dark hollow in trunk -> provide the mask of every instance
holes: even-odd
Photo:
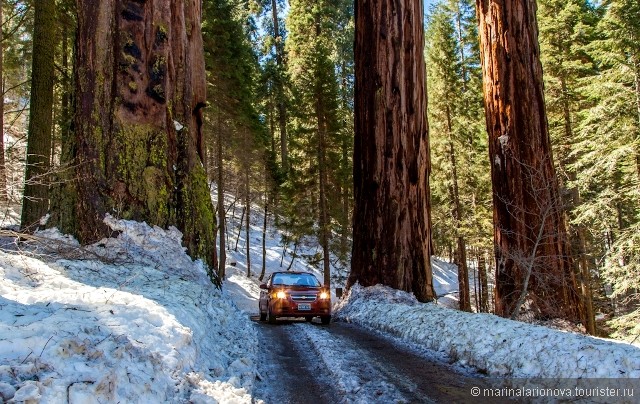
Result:
[[[192,256],[203,258],[212,271],[217,267],[215,243],[215,217],[204,166],[202,115],[205,104],[205,74],[200,25],[202,3],[198,0],[105,0],[99,1],[78,0],[78,25],[75,76],[77,103],[75,122],[77,150],[78,232],[82,242],[91,242],[111,234],[102,220],[106,213],[163,227],[174,225],[183,232],[183,242]]]

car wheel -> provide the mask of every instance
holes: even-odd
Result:
[[[269,324],[276,324],[276,317],[273,315],[272,315],[270,307],[268,307],[267,310],[268,310],[267,315],[267,320]]]
[[[325,324],[329,324],[331,320],[331,316],[321,316],[321,323],[327,325]]]
[[[261,310],[260,313],[260,321],[265,321],[267,316],[267,314],[262,312]]]
[[[313,316],[305,316],[305,320],[308,322],[311,322],[313,318]]]

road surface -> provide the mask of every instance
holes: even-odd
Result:
[[[257,316],[251,316],[256,323],[260,341],[258,370],[259,374],[254,394],[255,399],[270,403],[434,403],[467,402],[473,398],[470,393],[472,387],[486,387],[481,375],[458,369],[437,358],[424,355],[389,338],[355,325],[339,322],[335,322],[328,326],[300,321],[279,320],[276,325],[259,322]]]

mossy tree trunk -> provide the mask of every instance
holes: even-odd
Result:
[[[49,207],[49,185],[46,177],[51,168],[50,159],[52,143],[52,122],[54,71],[54,55],[56,32],[56,8],[54,0],[38,0],[34,5],[33,57],[32,62],[31,91],[27,149],[26,172],[21,221],[21,228],[30,231],[38,227],[40,218],[47,214]]]
[[[431,245],[429,178],[430,167],[425,85],[423,6],[422,0],[374,1],[357,0],[355,4],[356,27],[355,50],[355,81],[354,207],[352,270],[348,282],[349,286],[357,282],[367,287],[379,283],[413,293],[421,302],[435,299],[430,259]]]
[[[78,235],[83,242],[92,242],[111,234],[103,220],[106,213],[163,227],[174,225],[183,232],[183,242],[192,256],[203,258],[213,272],[217,268],[215,242],[215,217],[204,167],[202,123],[202,109],[205,105],[205,73],[201,29],[201,2],[197,0],[78,0],[78,25],[75,76],[77,103],[75,119],[78,203],[77,207]]]

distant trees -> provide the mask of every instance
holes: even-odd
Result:
[[[496,249],[496,314],[510,316],[520,308],[523,292],[539,318],[561,317],[572,320],[581,318],[580,302],[576,287],[569,242],[566,238],[560,198],[552,156],[544,102],[541,65],[539,59],[538,36],[535,3],[518,0],[477,0],[480,31],[484,95],[492,177],[494,209],[494,233]]]
[[[581,195],[575,184],[577,177],[575,166],[576,159],[572,151],[577,139],[576,134],[579,109],[586,105],[586,96],[580,92],[581,81],[594,74],[596,68],[594,60],[587,52],[587,48],[594,39],[596,15],[594,9],[584,0],[559,1],[555,0],[540,0],[538,12],[540,31],[541,60],[543,65],[545,85],[545,98],[549,122],[549,130],[555,157],[555,163],[563,202],[565,226],[569,232],[585,313],[587,331],[592,334],[596,333],[592,297],[591,273],[595,268],[595,262],[589,259],[587,250],[588,236],[588,228],[581,224],[575,223],[575,208],[581,204]]]
[[[474,4],[467,0],[453,0],[437,4],[430,10],[426,38],[427,75],[429,98],[428,115],[429,119],[432,169],[431,182],[431,191],[433,222],[433,241],[436,254],[445,255],[452,251],[453,261],[458,267],[460,309],[471,311],[469,264],[492,250],[491,234],[490,187],[486,134],[482,104],[481,72],[479,68],[479,53]]]
[[[430,262],[431,248],[430,242],[431,232],[429,194],[429,175],[430,169],[428,131],[426,117],[423,15],[422,0],[403,1],[356,2],[355,65],[356,76],[355,106],[354,191],[355,197],[352,266],[348,286],[358,282],[365,287],[379,283],[398,289],[413,292],[421,302],[435,299]]]

